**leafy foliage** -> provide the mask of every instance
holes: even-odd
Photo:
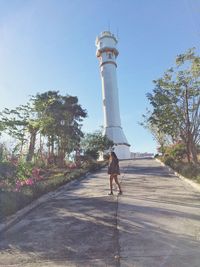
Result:
[[[78,98],[73,96],[62,96],[56,91],[48,91],[48,92],[32,96],[28,103],[11,110],[5,108],[0,114],[0,132],[4,131],[10,136],[17,140],[17,144],[15,148],[17,149],[19,154],[22,155],[25,147],[29,144],[27,154],[26,161],[32,161],[35,151],[38,135],[40,135],[40,152],[42,149],[42,137],[48,140],[49,153],[55,158],[59,159],[59,162],[62,166],[66,153],[70,153],[79,147],[80,141],[83,136],[83,132],[81,131],[82,119],[87,116],[87,112],[78,103]]]
[[[185,158],[187,153],[187,150],[185,144],[181,143],[176,143],[178,144],[174,144],[170,146],[165,147],[164,152],[164,157],[169,156],[173,158],[173,160],[180,160]]]
[[[157,135],[162,134],[166,138],[170,137],[172,143],[176,143],[180,141],[185,144],[187,152],[188,161],[192,160],[193,162],[197,162],[197,146],[200,141],[200,67],[200,57],[195,54],[194,49],[190,49],[187,53],[179,55],[176,60],[176,64],[175,68],[172,68],[165,72],[163,76],[159,79],[154,81],[155,88],[152,93],[148,93],[147,97],[153,109],[152,112],[144,116],[145,119],[143,125],[151,130],[155,135],[155,129]],[[159,142],[162,147],[164,142]],[[160,141],[162,140],[156,139]]]
[[[86,117],[87,115],[86,111],[78,104],[78,98],[71,96],[63,96],[59,95],[57,91],[49,91],[42,94],[38,94],[33,98],[35,109],[37,112],[41,122],[40,130],[42,134],[48,138],[48,145],[51,150],[51,154],[55,154],[55,147],[57,147],[58,157],[62,163],[66,153],[70,153],[78,147],[83,134],[81,130],[81,126],[82,119]]]
[[[90,155],[89,154],[95,158],[99,156],[96,155],[99,155],[99,152],[103,152],[106,150],[107,150],[115,144],[110,140],[104,135],[103,135],[101,131],[100,130],[93,133],[89,134],[88,133],[82,141],[82,144],[81,144],[84,150],[86,155]]]
[[[0,221],[6,218],[6,216],[10,215],[20,209],[24,207],[28,204],[42,195],[56,189],[61,186],[72,180],[77,179],[83,176],[90,171],[94,171],[102,167],[104,163],[92,162],[85,164],[84,168],[76,169],[72,170],[66,174],[62,172],[55,174],[51,175],[48,179],[43,179],[39,180],[34,184],[30,186],[26,184],[23,185],[19,191],[3,191],[0,186]]]

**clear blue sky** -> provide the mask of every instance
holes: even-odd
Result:
[[[118,33],[119,39],[118,47],[119,51],[117,72],[119,89],[119,97],[122,126],[133,151],[148,152],[156,152],[156,145],[149,133],[138,124],[149,105],[145,94],[152,91],[153,87],[152,80],[159,78],[163,72],[174,64],[175,56],[195,46],[199,52],[200,44],[200,1],[194,0],[55,0],[0,0],[0,110],[6,107],[13,108],[28,101],[30,95],[49,90],[59,90],[62,95],[68,94],[78,96],[80,104],[88,111],[88,118],[84,120],[84,132],[91,132],[99,128],[103,123],[101,91],[101,83],[97,58],[95,56],[95,38],[101,32],[109,28],[114,34]]]

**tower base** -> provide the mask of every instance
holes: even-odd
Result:
[[[105,135],[117,145],[124,145],[129,147],[131,145],[129,145],[127,140],[123,132],[122,127],[118,126],[112,126],[108,127],[105,127],[104,130],[103,134]]]
[[[128,143],[121,126],[111,126],[109,127],[105,127],[104,129],[104,133],[109,139],[113,141],[114,145],[114,151],[119,159],[130,159],[131,157],[130,149],[130,145]]]
[[[120,159],[130,159],[131,157],[130,149],[129,146],[125,145],[115,145],[114,147],[114,151],[116,154],[119,160]]]

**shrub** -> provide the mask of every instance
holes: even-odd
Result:
[[[183,164],[181,169],[180,172],[183,176],[190,178],[192,178],[196,179],[200,174],[200,166],[198,165],[196,165],[192,163],[186,163],[188,164]]]
[[[43,178],[44,179],[37,179],[33,184],[29,185],[23,181],[23,183],[20,187],[20,191],[4,191],[0,189],[0,220],[4,219],[7,216],[12,214],[18,210],[24,207],[31,202],[44,194],[54,190],[72,180],[80,177],[85,174],[89,171],[95,171],[101,167],[105,166],[105,162],[98,162],[92,161],[94,162],[88,162],[85,168],[77,169],[71,169],[69,173],[65,174],[64,171],[53,175],[47,179]],[[38,170],[37,168],[33,168],[33,170]],[[37,174],[38,176],[38,171]]]
[[[97,150],[93,149],[87,149],[84,154],[85,158],[89,160],[97,160],[99,156],[99,154]]]
[[[173,157],[168,156],[161,159],[164,163],[172,168],[177,172],[185,177],[192,179],[197,179],[195,180],[200,181],[200,165],[198,164],[191,163],[187,163],[179,161],[175,161],[173,158]]]
[[[103,159],[106,161],[108,161],[110,156],[109,155],[108,153],[107,153],[103,155]]]
[[[89,170],[91,171],[95,171],[99,169],[100,167],[100,166],[97,162],[93,161],[95,162],[91,162],[89,165]]]
[[[27,194],[16,192],[0,191],[0,219],[4,219],[7,216],[12,214],[18,210],[24,207],[29,203],[30,203],[30,198],[29,194]]]
[[[169,156],[173,158],[175,159],[173,160],[180,160],[185,158],[186,156],[187,151],[186,148],[185,144],[181,143],[177,143],[167,147],[165,147],[165,156]]]
[[[173,168],[174,164],[174,158],[171,156],[168,155],[163,158],[163,162],[167,165]]]
[[[17,175],[16,175],[18,180],[22,181],[26,179],[31,176],[33,167],[33,163],[29,162],[26,162],[22,160],[18,162],[17,169]]]
[[[4,148],[2,144],[0,144],[0,162],[2,162],[4,158]]]
[[[47,159],[43,156],[35,156],[34,159],[34,165],[38,167],[39,168],[45,168],[47,165]]]
[[[17,171],[17,167],[13,164],[9,162],[1,162],[0,165],[0,182],[3,182],[5,184],[11,184],[11,185],[15,183],[15,179]]]
[[[0,218],[1,220],[5,218],[7,216],[12,214],[18,210],[21,209],[31,202],[44,194],[54,190],[58,188],[60,186],[84,174],[87,171],[81,170],[76,170],[65,176],[62,174],[56,175],[45,180],[42,180],[36,183],[32,186],[25,185],[21,187],[20,191],[0,191]]]

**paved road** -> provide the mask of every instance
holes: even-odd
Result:
[[[195,191],[192,187],[175,176],[157,162],[151,159],[120,161],[122,173],[120,178],[124,194],[118,197],[116,190],[114,196],[108,196],[108,176],[105,169],[88,177],[80,182],[76,182],[60,189],[55,196],[32,211],[21,220],[0,236],[0,266],[25,267],[49,267],[74,266],[89,267],[93,266],[154,267],[200,267],[200,192]]]

